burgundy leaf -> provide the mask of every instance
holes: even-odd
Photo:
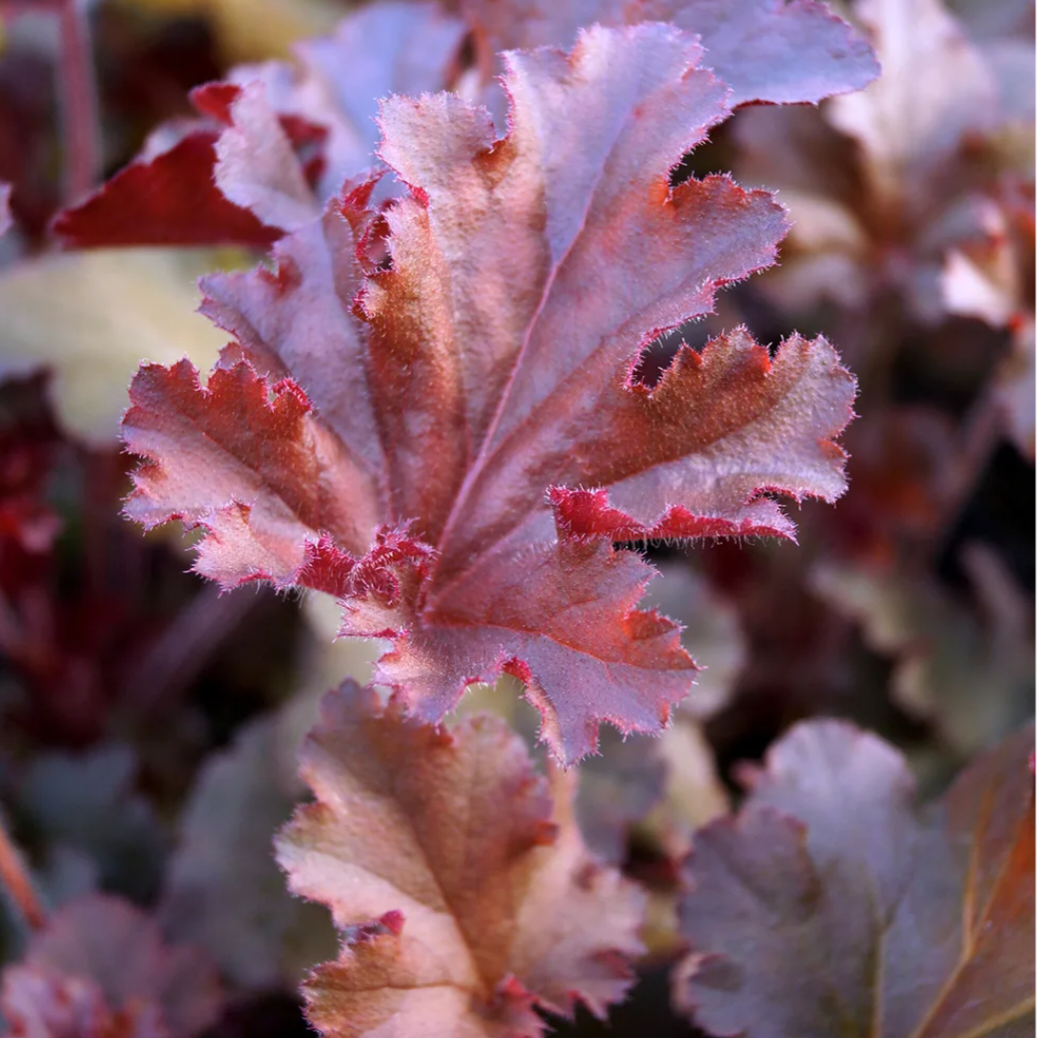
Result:
[[[151,158],[138,158],[83,203],[58,215],[52,228],[71,247],[84,248],[100,246],[237,244],[267,247],[280,237],[279,229],[265,226],[253,213],[228,200],[213,181],[218,130],[198,129],[189,132],[170,148]]]
[[[464,32],[464,24],[432,3],[387,2],[370,5],[345,17],[333,36],[300,43],[295,65],[274,62],[231,70],[229,81],[196,87],[190,98],[204,119],[161,126],[154,139],[175,136],[175,143],[154,155],[147,150],[86,201],[58,215],[53,228],[71,246],[235,244],[266,247],[319,212],[320,202],[340,189],[344,180],[371,166],[378,134],[375,121],[378,99],[394,92],[415,93],[442,88]]]

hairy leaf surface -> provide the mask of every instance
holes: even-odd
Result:
[[[609,542],[634,538],[794,533],[792,524],[769,492],[833,500],[844,490],[843,453],[831,442],[849,417],[854,385],[827,342],[793,337],[772,356],[741,329],[714,340],[700,353],[684,347],[657,387],[631,380],[640,352],[660,331],[710,311],[717,288],[772,262],[785,226],[782,210],[765,191],[744,191],[724,176],[668,187],[668,172],[727,110],[726,89],[698,64],[701,49],[674,29],[654,25],[585,33],[570,56],[550,49],[512,57],[507,87],[514,100],[510,135],[497,141],[487,114],[446,93],[384,104],[382,155],[411,190],[380,218],[363,208],[371,185],[358,187],[276,247],[277,270],[207,278],[205,312],[237,338],[205,388],[189,364],[141,370],[124,427],[129,448],[151,460],[139,470],[128,514],[150,526],[173,517],[208,529],[196,568],[229,587],[254,578],[327,590],[347,602],[343,633],[395,640],[376,675],[422,717],[435,722],[452,708],[467,682],[492,680],[503,670],[521,677],[544,718],[544,734],[558,757],[571,762],[592,749],[602,718],[624,731],[657,729],[689,687],[695,666],[680,647],[676,625],[636,606],[651,571],[635,554],[614,551]]]
[[[466,719],[451,732],[409,721],[392,705],[383,713],[373,692],[348,682],[324,699],[322,718],[303,751],[303,774],[317,801],[301,808],[278,840],[278,855],[294,892],[328,905],[345,938],[338,961],[318,967],[304,984],[310,1021],[325,1035],[342,1036],[423,1034],[433,1038],[540,1036],[546,1028],[533,1005],[570,1015],[579,1000],[599,1015],[628,988],[625,960],[641,949],[636,935],[644,907],[642,894],[585,850],[568,801],[552,803],[545,779],[536,775],[522,741],[499,719],[487,716]]]

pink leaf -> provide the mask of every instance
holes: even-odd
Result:
[[[0,1005],[12,1033],[41,1038],[100,1038],[115,1034],[138,1038],[192,1038],[212,1022],[221,1008],[222,998],[214,968],[197,950],[186,946],[169,947],[163,943],[157,924],[140,910],[113,896],[91,895],[63,907],[32,940],[22,961],[3,970]]]
[[[346,601],[344,632],[396,638],[379,674],[417,714],[434,722],[453,706],[466,684],[507,671],[522,677],[544,718],[544,736],[567,763],[592,750],[601,719],[625,731],[658,730],[695,673],[671,623],[635,607],[652,570],[607,542],[632,536],[792,535],[793,525],[770,494],[834,499],[844,490],[843,454],[832,441],[848,419],[855,386],[826,342],[792,337],[773,358],[740,329],[696,352],[684,348],[656,388],[631,381],[642,350],[662,331],[710,311],[717,289],[773,262],[786,220],[771,196],[717,176],[669,188],[668,173],[727,111],[726,89],[704,68],[695,42],[664,25],[584,32],[570,56],[553,50],[511,55],[506,85],[513,100],[510,134],[497,141],[487,114],[447,94],[384,103],[382,155],[411,190],[383,216],[365,210],[372,183],[354,185],[319,220],[287,236],[275,249],[278,270],[207,278],[205,312],[237,338],[204,390],[189,367],[142,369],[125,424],[127,445],[148,458],[127,511],[149,525],[174,517],[207,527],[197,569],[227,586],[258,577],[337,590]],[[387,554],[384,540],[393,530],[403,551]]]
[[[348,683],[324,699],[321,721],[304,748],[302,774],[315,793],[315,803],[302,807],[278,839],[278,856],[294,892],[328,905],[344,938],[339,960],[318,967],[304,985],[309,1018],[320,1032],[340,1038],[379,1034],[535,1038],[546,1030],[533,1005],[570,1016],[579,1000],[599,1015],[629,987],[626,960],[641,950],[636,934],[644,908],[644,896],[615,870],[603,866],[584,848],[564,783],[557,783],[554,805],[545,780],[534,772],[523,742],[499,719],[486,716],[467,719],[451,732],[407,721],[394,706],[382,711],[373,692]]]
[[[217,160],[214,171],[216,184],[228,201],[250,211],[267,225],[289,230],[302,226],[319,216],[319,207],[306,180],[303,169],[292,149],[292,144],[268,99],[265,85],[258,80],[244,86],[229,107],[230,126],[223,130],[216,143]]]

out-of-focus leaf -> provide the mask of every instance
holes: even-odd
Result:
[[[600,741],[599,753],[586,759],[580,766],[576,808],[576,815],[582,832],[590,848],[611,863],[622,864],[627,847],[627,836],[631,825],[643,819],[663,795],[666,767],[658,752],[659,739],[639,737],[624,739],[615,731],[605,731]]]
[[[700,666],[692,691],[679,707],[679,716],[704,721],[723,708],[728,702],[746,658],[746,645],[736,608],[713,589],[704,577],[685,564],[663,562],[659,566],[661,578],[650,585],[644,603],[675,619],[684,629],[682,636],[689,648],[694,647],[696,659]]]
[[[194,312],[198,299],[193,279],[212,262],[212,254],[180,253],[170,250],[135,250],[54,255],[13,265],[0,275],[0,374],[9,375],[47,366],[53,370],[52,391],[59,417],[70,430],[93,444],[112,444],[117,434],[119,417],[126,408],[125,387],[142,358],[170,362],[186,355],[203,365],[212,362],[226,337]]]
[[[101,745],[79,756],[65,753],[39,754],[27,768],[18,789],[16,804],[25,825],[33,832],[45,850],[42,865],[44,880],[53,880],[52,892],[72,893],[67,889],[60,891],[63,876],[67,879],[70,865],[83,880],[90,874],[95,884],[144,900],[155,895],[166,849],[165,836],[149,803],[135,791],[137,761],[133,750],[123,744]],[[88,874],[73,864],[72,854],[88,867]]]
[[[667,22],[699,36],[707,52],[706,64],[732,89],[732,105],[756,100],[774,103],[814,103],[831,95],[859,89],[876,77],[880,69],[868,44],[825,4],[811,0],[723,0],[637,0],[632,4],[609,0],[584,0],[562,4],[545,3],[541,0],[462,0],[461,6],[493,51],[543,46],[572,47],[579,29],[596,23],[612,26],[650,21]]]
[[[643,826],[654,835],[670,858],[675,861],[683,857],[691,847],[694,830],[730,810],[730,798],[719,778],[713,752],[702,731],[702,726],[678,710],[674,725],[659,737],[657,755],[665,767],[663,798],[644,819]]]
[[[966,759],[1005,737],[1031,714],[1033,706],[1033,625],[1031,605],[995,553],[980,545],[971,545],[962,558],[973,583],[976,607],[970,608],[928,578],[897,572],[848,568],[829,565],[814,570],[814,588],[836,608],[861,622],[865,638],[875,650],[897,658],[891,691],[907,711],[931,722],[941,743],[960,759]]]
[[[948,0],[948,7],[968,29],[971,35],[977,38],[1017,38],[1023,35],[1033,36],[1034,0]]]
[[[1021,452],[1033,460],[1035,447],[1035,384],[1034,257],[1035,237],[1034,192],[1032,184],[1003,186],[998,198],[984,201],[984,234],[947,254],[940,283],[948,312],[979,317],[993,326],[1009,328],[1013,352],[1002,362],[995,388],[1011,434]]]
[[[279,716],[257,720],[241,731],[231,749],[210,759],[201,771],[181,819],[178,846],[171,860],[160,915],[165,929],[173,938],[205,947],[230,980],[247,987],[260,988],[296,983],[303,971],[334,952],[335,940],[325,912],[291,897],[273,857],[273,834],[288,818],[296,801],[293,746],[283,738]]]
[[[936,407],[903,404],[870,412],[868,423],[857,423],[848,431],[847,448],[853,459],[854,493],[832,527],[842,553],[865,563],[888,566],[905,544],[928,545],[945,519],[959,489],[965,449],[964,436],[949,415]]]
[[[6,233],[12,224],[12,219],[10,209],[10,203],[11,185],[6,183],[0,183],[0,236]]]
[[[313,632],[302,649],[295,694],[272,716],[258,719],[239,732],[232,747],[206,761],[180,817],[177,846],[168,865],[166,886],[159,913],[168,934],[203,946],[234,983],[253,988],[297,983],[303,970],[334,954],[335,936],[325,911],[290,896],[273,857],[273,837],[307,789],[297,774],[297,756],[307,732],[319,721],[319,704],[328,689],[346,677],[367,682],[379,649],[358,639],[336,639],[340,610],[333,598],[311,591],[303,606]]]
[[[282,68],[273,73],[281,81],[288,79],[290,85],[272,93],[277,109],[284,112],[297,111],[328,129],[328,139],[323,150],[327,167],[321,177],[320,201],[325,201],[341,190],[343,182],[374,164],[379,135],[377,120],[379,100],[395,94],[415,97],[447,87],[451,68],[457,58],[467,29],[463,22],[437,3],[420,0],[380,0],[351,12],[329,36],[307,40],[297,45],[294,71]]]
[[[267,247],[282,233],[275,227],[267,227],[255,214],[229,201],[212,180],[219,129],[205,125],[176,134],[175,142],[152,153],[148,149],[83,202],[58,214],[53,229],[68,245],[81,248],[137,246],[181,246],[235,244],[246,246]]]
[[[863,91],[834,98],[819,112],[802,108],[751,109],[740,113],[735,130],[742,158],[737,171],[750,183],[761,179],[781,189],[794,221],[785,263],[762,286],[780,307],[804,308],[825,297],[852,309],[866,307],[886,290],[896,290],[923,322],[936,323],[946,312],[938,278],[947,252],[983,235],[984,194],[1005,172],[1033,179],[1031,120],[1021,106],[1017,81],[1023,81],[1032,101],[1032,73],[1019,68],[1017,49],[1034,50],[1023,41],[1004,53],[978,46],[939,0],[865,0],[850,7],[873,40],[885,72]]]
[[[686,854],[692,831],[726,809],[727,799],[718,780],[711,752],[701,732],[701,723],[726,705],[745,658],[745,647],[736,610],[716,593],[702,576],[681,563],[662,563],[662,578],[651,585],[644,603],[681,622],[689,645],[694,645],[701,666],[690,694],[674,712],[673,723],[657,738],[622,739],[607,730],[602,736],[598,755],[587,758],[580,767],[576,812],[589,845],[609,861],[622,862],[630,827],[644,822],[665,852],[676,860]]]
[[[304,751],[303,772],[317,799],[301,809],[279,839],[278,854],[294,892],[328,905],[345,938],[340,958],[315,970],[304,985],[310,1021],[326,1035],[422,1034],[432,1038],[539,1036],[546,1030],[533,1005],[569,1015],[579,1000],[600,1014],[627,989],[624,959],[641,949],[636,934],[644,906],[640,893],[586,852],[566,801],[552,803],[545,781],[535,774],[523,743],[498,718],[466,718],[451,732],[409,722],[392,706],[383,714],[374,693],[349,683],[325,699],[321,721]]]
[[[15,597],[13,585],[19,582],[22,575],[19,560],[22,555],[38,555],[49,550],[61,527],[60,519],[46,499],[46,488],[62,439],[51,410],[47,390],[50,379],[44,374],[38,373],[23,379],[13,378],[0,381],[0,582],[9,596]]]
[[[834,126],[860,141],[873,191],[885,201],[919,202],[934,174],[955,154],[966,134],[991,131],[999,117],[994,77],[960,25],[947,12],[940,0],[858,0],[853,11],[873,37],[884,70],[880,77],[863,91],[833,99],[827,113]]]
[[[710,1034],[761,1038],[823,1038],[882,1034],[886,1038],[1022,1038],[1034,1032],[1034,813],[1031,727],[976,761],[933,809],[920,815],[914,808],[912,779],[898,753],[878,739],[839,722],[814,722],[798,726],[769,751],[766,768],[753,774],[750,797],[736,819],[715,821],[696,835],[682,922],[693,951],[677,980],[677,997]]]
[[[71,903],[53,916],[44,929],[35,934],[21,962],[4,968],[0,982],[0,1008],[13,1034],[33,1038],[111,1038],[114,1034],[135,1038],[192,1038],[214,1021],[222,1005],[222,996],[214,969],[197,949],[164,945],[156,923],[142,911],[117,898],[94,895]]]
[[[502,133],[508,123],[504,95],[492,76],[503,71],[499,51],[546,45],[572,47],[579,29],[596,23],[614,26],[665,21],[700,38],[708,51],[707,63],[733,91],[729,101],[814,102],[834,93],[857,89],[874,78],[879,70],[870,46],[824,4],[810,0],[785,4],[779,0],[654,0],[624,5],[608,0],[559,5],[543,10],[525,0],[488,4],[475,0],[460,4],[460,17],[439,3],[388,1],[364,5],[344,17],[333,34],[297,45],[294,63],[270,62],[233,68],[225,84],[211,84],[201,90],[266,85],[271,110],[236,114],[229,129],[204,120],[191,128],[174,122],[160,128],[143,154],[83,204],[60,215],[55,226],[68,240],[82,245],[235,242],[261,244],[273,228],[291,229],[306,206],[325,203],[349,181],[374,164],[376,102],[394,94],[415,96],[447,87],[488,104]],[[307,165],[278,139],[272,114],[321,127],[328,136]],[[237,10],[241,0],[209,0],[216,14]],[[303,186],[304,171],[320,181],[315,200]],[[175,141],[156,154],[161,137]],[[474,43],[471,55],[461,45],[467,37]]]
[[[203,17],[212,24],[216,32],[222,52],[228,61],[254,61],[278,57],[287,57],[292,44],[299,39],[331,30],[341,13],[341,5],[331,0],[116,0],[122,5],[168,14],[180,15],[191,14]]]
[[[299,43],[293,62],[269,62],[232,68],[225,82],[205,84],[190,95],[201,117],[160,125],[136,159],[82,203],[60,214],[53,228],[69,243],[80,247],[151,244],[268,246],[343,189],[343,183],[376,164],[378,100],[394,94],[421,94],[444,87],[464,34],[464,24],[435,4],[392,1],[369,4],[345,17],[332,35]]]

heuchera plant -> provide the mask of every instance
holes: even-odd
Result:
[[[312,970],[302,986],[309,1023],[332,1037],[534,1038],[581,1005],[602,1019],[626,994],[648,916],[646,892],[590,850],[575,816],[579,764],[608,732],[659,734],[698,672],[677,623],[641,602],[655,571],[635,548],[644,542],[796,537],[787,502],[834,501],[846,490],[846,456],[836,440],[852,416],[856,384],[827,340],[793,335],[771,349],[738,326],[695,348],[682,343],[657,380],[643,377],[642,360],[661,335],[714,312],[718,291],[774,264],[790,222],[774,195],[720,175],[686,176],[687,157],[742,103],[809,103],[864,87],[879,71],[869,46],[823,5],[809,0],[672,0],[536,5],[464,0],[454,9],[384,3],[349,16],[334,37],[301,48],[299,65],[246,68],[193,94],[198,116],[156,136],[141,157],[55,225],[72,244],[239,244],[272,249],[257,269],[204,277],[202,311],[232,338],[205,380],[191,362],[141,365],[123,423],[125,446],[140,459],[125,512],[148,529],[176,519],[199,532],[194,569],[226,591],[254,581],[330,594],[341,606],[340,635],[381,640],[373,681],[330,691],[302,753],[302,777],[313,795],[276,838],[276,855],[293,893],[329,907],[340,937],[339,957]],[[1021,1036],[1032,1030],[1033,801],[1030,729],[976,761],[933,808],[919,812],[906,763],[890,746],[843,723],[813,722],[792,729],[744,779],[750,791],[740,810],[700,829],[684,870],[679,929],[685,952],[672,977],[675,1006],[714,1036]],[[213,971],[121,902],[95,895],[54,915],[3,979],[0,1005],[15,1035],[193,1035],[214,1019],[221,999]],[[504,676],[521,681],[549,753],[542,771],[520,735],[498,716],[449,718],[468,686]],[[91,931],[119,939],[92,952]]]
[[[771,196],[716,176],[669,186],[669,173],[729,110],[728,89],[701,65],[701,46],[666,25],[589,29],[568,56],[554,49],[510,54],[504,84],[512,100],[508,135],[498,140],[486,111],[447,94],[384,102],[380,154],[409,190],[381,213],[367,208],[373,180],[354,186],[274,248],[275,269],[206,279],[204,310],[237,338],[204,388],[192,366],[144,367],[134,383],[124,426],[127,446],[145,457],[127,513],[149,527],[174,517],[205,528],[196,569],[227,587],[257,579],[329,592],[344,601],[343,634],[392,639],[375,675],[417,716],[435,723],[453,707],[465,685],[509,672],[521,678],[543,717],[542,736],[567,765],[593,749],[599,720],[629,731],[656,731],[689,687],[695,669],[669,620],[636,607],[651,572],[634,552],[614,550],[613,541],[729,535],[792,535],[793,526],[771,494],[834,499],[844,490],[843,454],[832,441],[849,418],[854,385],[826,341],[792,338],[771,355],[741,329],[712,341],[700,353],[684,348],[654,388],[638,383],[633,372],[642,352],[660,332],[711,310],[716,289],[773,262],[786,220]]]

